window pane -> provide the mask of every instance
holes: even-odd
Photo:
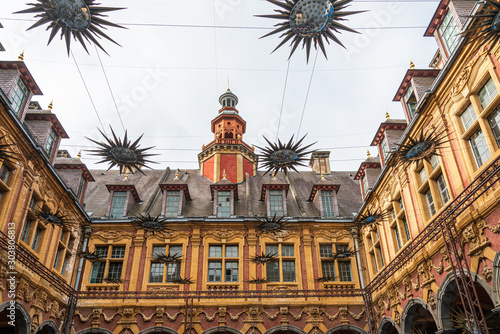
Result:
[[[52,127],[51,129],[44,148],[49,157],[52,155],[53,151],[55,145],[57,140],[57,136]]]
[[[3,183],[7,184],[8,179],[10,172],[10,170],[4,163],[0,169],[0,179]]]
[[[497,108],[488,118],[489,123],[491,127],[492,131],[498,147],[500,148],[500,108]]]
[[[472,105],[473,104],[469,105],[467,109],[463,112],[461,116],[460,116],[465,130],[469,129],[470,127],[474,122],[477,118],[475,111]]]
[[[24,242],[27,242],[31,226],[32,222],[31,218],[27,217],[25,223],[21,236],[21,240]]]
[[[108,250],[108,246],[97,246],[95,250],[95,253],[100,256],[105,258],[106,256],[107,258]]]
[[[220,282],[222,281],[221,276],[222,278],[222,262],[218,261],[209,261],[208,272],[208,281],[211,282]]]
[[[37,228],[35,234],[32,244],[31,248],[36,251],[38,246],[40,237],[42,232],[42,230],[41,228]]]
[[[92,265],[92,269],[91,274],[90,283],[102,283],[104,274],[105,264],[104,262],[94,262]]]
[[[230,211],[231,207],[230,196],[231,192],[229,191],[218,191],[217,200],[218,200],[217,205],[218,205],[217,210],[217,216],[220,217],[230,217],[231,212]]]
[[[124,258],[125,252],[125,246],[113,246],[111,256],[111,258]]]
[[[163,255],[166,253],[166,246],[153,246],[152,255],[152,256]]]
[[[161,283],[163,279],[164,265],[163,263],[158,263],[153,262],[151,265],[149,281],[151,283]]]
[[[269,197],[270,195],[270,216],[275,216],[280,217],[284,215],[283,200],[283,190],[270,190]]]
[[[336,248],[337,253],[344,253],[349,252],[349,248],[347,244],[338,244],[337,243]]]
[[[182,256],[182,246],[180,245],[172,245],[170,246],[169,247],[169,255],[174,256],[172,255],[177,255]]]
[[[477,163],[478,167],[481,167],[491,156],[489,149],[482,131],[480,129],[474,133],[469,140],[473,152]]]
[[[450,199],[446,184],[446,183],[442,174],[437,178],[437,184],[439,189],[440,195],[442,202],[443,205],[447,203],[449,200]]]
[[[334,278],[335,276],[335,262],[333,261],[323,261],[321,262],[322,266],[323,277],[329,277]]]
[[[282,266],[283,264],[283,282],[295,282],[295,261],[290,261],[286,260],[288,261],[283,261]]]
[[[431,191],[429,188],[425,194],[426,200],[427,202],[430,215],[433,216],[436,212],[436,210],[434,202]]]
[[[67,264],[71,255],[68,253],[66,253],[63,263],[61,271],[61,274],[65,275],[64,274],[66,270]]]
[[[238,262],[236,261],[227,261],[225,265],[225,281],[228,282],[238,282]]]
[[[426,182],[427,178],[427,174],[425,168],[422,168],[422,169],[419,173],[422,184]]]
[[[403,210],[404,208],[404,206],[403,201],[402,196],[398,201],[400,209]]]
[[[398,250],[400,249],[402,245],[399,233],[397,226],[396,225],[393,229],[393,231],[397,245]]]
[[[320,247],[320,257],[326,257],[330,258],[333,257],[333,251],[332,244],[321,244]]]
[[[110,216],[112,218],[119,218],[123,217],[124,211],[125,203],[127,192],[114,192],[113,196],[111,209]]]
[[[123,265],[122,262],[111,262],[109,266],[108,277],[108,278],[115,279],[119,279],[121,278],[122,266]]]
[[[266,277],[269,282],[278,282],[280,281],[279,272],[279,262],[272,262],[266,264]]]
[[[437,155],[432,155],[430,161],[431,161],[431,165],[433,170],[437,168],[438,167],[440,163],[439,159]]]
[[[378,267],[376,259],[374,254],[370,254],[372,259],[372,262],[374,266],[375,272],[378,272]]]
[[[11,98],[11,107],[13,111],[16,115],[20,115],[21,110],[24,104],[28,91],[25,85],[21,79],[18,79],[18,81]]]
[[[275,254],[275,256],[278,256],[279,254],[278,245],[266,245],[266,254]]]
[[[222,246],[218,245],[210,245],[209,248],[209,257],[222,257]]]
[[[57,269],[59,260],[62,250],[61,248],[58,248],[56,254],[54,264],[53,268]]]
[[[378,250],[380,258],[381,264],[383,266],[385,265],[383,255],[380,247],[376,247]]]
[[[165,214],[166,217],[177,217],[179,208],[180,195],[180,191],[167,191]]]
[[[384,159],[385,160],[389,154],[390,152],[387,140],[385,136],[384,137],[381,143],[381,147]]]
[[[334,205],[333,196],[333,192],[331,191],[321,191],[322,204],[323,210],[323,216],[328,217],[334,217],[335,215]],[[364,180],[366,179],[366,175],[363,179]],[[366,193],[366,189],[365,187],[365,191]]]
[[[481,103],[483,109],[485,109],[491,102],[495,97],[497,94],[497,90],[492,78],[490,78],[480,91],[478,95],[479,95],[479,99]]]
[[[282,245],[282,256],[287,257],[293,257],[294,255],[294,246],[292,245]]]
[[[180,270],[181,264],[180,262],[176,262],[174,263],[169,263],[167,267],[167,272],[166,281],[169,282],[179,279],[180,279]]]
[[[446,48],[450,55],[452,54],[458,44],[459,38],[459,29],[451,11],[449,9],[440,27],[439,28],[439,32]]]
[[[229,245],[231,246],[226,246],[226,252],[225,256],[228,257],[238,257],[238,246],[234,245]]]
[[[411,240],[411,235],[409,229],[408,223],[406,217],[404,216],[402,217],[403,225],[406,237],[406,241]]]
[[[338,261],[339,273],[339,275],[340,281],[344,282],[348,282],[352,281],[351,266],[351,262],[349,261]]]

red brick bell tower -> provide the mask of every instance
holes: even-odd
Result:
[[[198,154],[201,174],[214,182],[220,181],[225,173],[226,179],[234,183],[244,182],[247,172],[250,177],[256,174],[258,158],[254,152],[254,148],[243,142],[243,136],[246,131],[246,123],[241,117],[238,110],[234,107],[238,104],[238,97],[228,89],[225,93],[220,96],[219,101],[222,107],[219,111],[218,116],[213,119],[211,123],[211,130],[215,136],[214,140],[208,144],[203,146],[202,152]]]

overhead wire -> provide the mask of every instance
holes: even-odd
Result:
[[[300,131],[303,119],[307,104],[309,94],[313,77],[315,71],[316,63],[319,51],[319,49],[315,50],[317,51],[316,54],[310,78],[306,95],[303,109],[297,133],[297,140],[299,137]]]
[[[106,81],[106,83],[110,92],[116,111],[122,127],[124,132],[126,131],[124,124],[117,105],[114,95],[109,82],[108,78],[101,59],[96,45],[94,43],[94,45],[98,59]]]
[[[284,103],[285,96],[287,85],[289,72],[290,66],[290,62],[291,56],[288,60],[287,68],[284,86],[280,111],[278,122],[276,137],[275,141],[277,141],[278,140],[280,127],[281,122],[282,114]]]
[[[85,81],[78,64],[74,56],[72,51],[70,51],[70,53],[75,64],[86,91],[88,95],[94,110],[101,126],[101,127],[106,135],[106,131],[104,127],[101,119],[97,109],[95,105],[92,97]]]

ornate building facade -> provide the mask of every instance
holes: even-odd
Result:
[[[481,13],[488,4],[473,1],[441,0],[424,36],[435,37],[439,48],[428,69],[409,68],[393,100],[401,102],[405,120],[386,119],[379,127],[370,145],[377,148],[378,156],[364,160],[357,172],[331,171],[328,152],[313,152],[310,161],[311,171],[271,174],[260,171],[254,147],[245,143],[246,122],[237,108],[238,98],[229,90],[220,97],[221,108],[210,125],[215,138],[198,153],[199,170],[164,169],[131,174],[100,170],[89,171],[80,160],[56,149],[61,139],[68,136],[52,112],[29,100],[40,91],[23,62],[0,62],[1,113],[0,142],[17,154],[14,162],[0,161],[0,203],[2,299],[0,309],[0,330],[7,333],[192,334],[231,333],[235,334],[460,333],[500,333],[500,95],[500,45],[482,45],[483,41],[463,32],[481,22],[467,16]],[[9,235],[14,235],[16,255],[15,284],[9,285]],[[59,213],[72,224],[56,223],[46,215]],[[14,329],[8,323],[12,303],[16,320]],[[146,228],[151,222],[160,227],[155,232]],[[262,228],[266,218],[275,230]],[[12,285],[16,293],[8,296]],[[419,159],[427,151],[434,153]]]

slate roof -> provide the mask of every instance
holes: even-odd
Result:
[[[92,213],[92,219],[99,219],[105,215],[109,205],[110,197],[106,185],[134,185],[142,202],[133,203],[128,213],[128,217],[148,213],[155,217],[161,214],[162,196],[159,184],[175,184],[184,183],[188,185],[192,201],[187,201],[183,213],[183,217],[209,217],[213,215],[213,204],[211,197],[210,185],[215,185],[212,181],[201,175],[199,169],[179,170],[179,180],[175,180],[176,170],[168,168],[164,170],[145,170],[146,176],[140,173],[129,174],[127,179],[116,170],[91,170],[95,182],[89,184],[85,195],[86,211]],[[238,199],[235,203],[235,216],[241,218],[253,215],[265,217],[267,210],[265,201],[260,201],[263,184],[289,184],[289,190],[287,196],[287,217],[319,217],[320,213],[316,203],[308,201],[313,186],[319,184],[330,184],[341,185],[337,195],[339,208],[340,218],[352,219],[361,206],[362,202],[358,181],[352,179],[356,172],[334,172],[328,175],[324,175],[324,181],[315,171],[292,172],[288,174],[288,178],[282,173],[277,174],[274,180],[270,174],[264,175],[264,171],[258,171],[257,175],[243,182],[238,184]]]

